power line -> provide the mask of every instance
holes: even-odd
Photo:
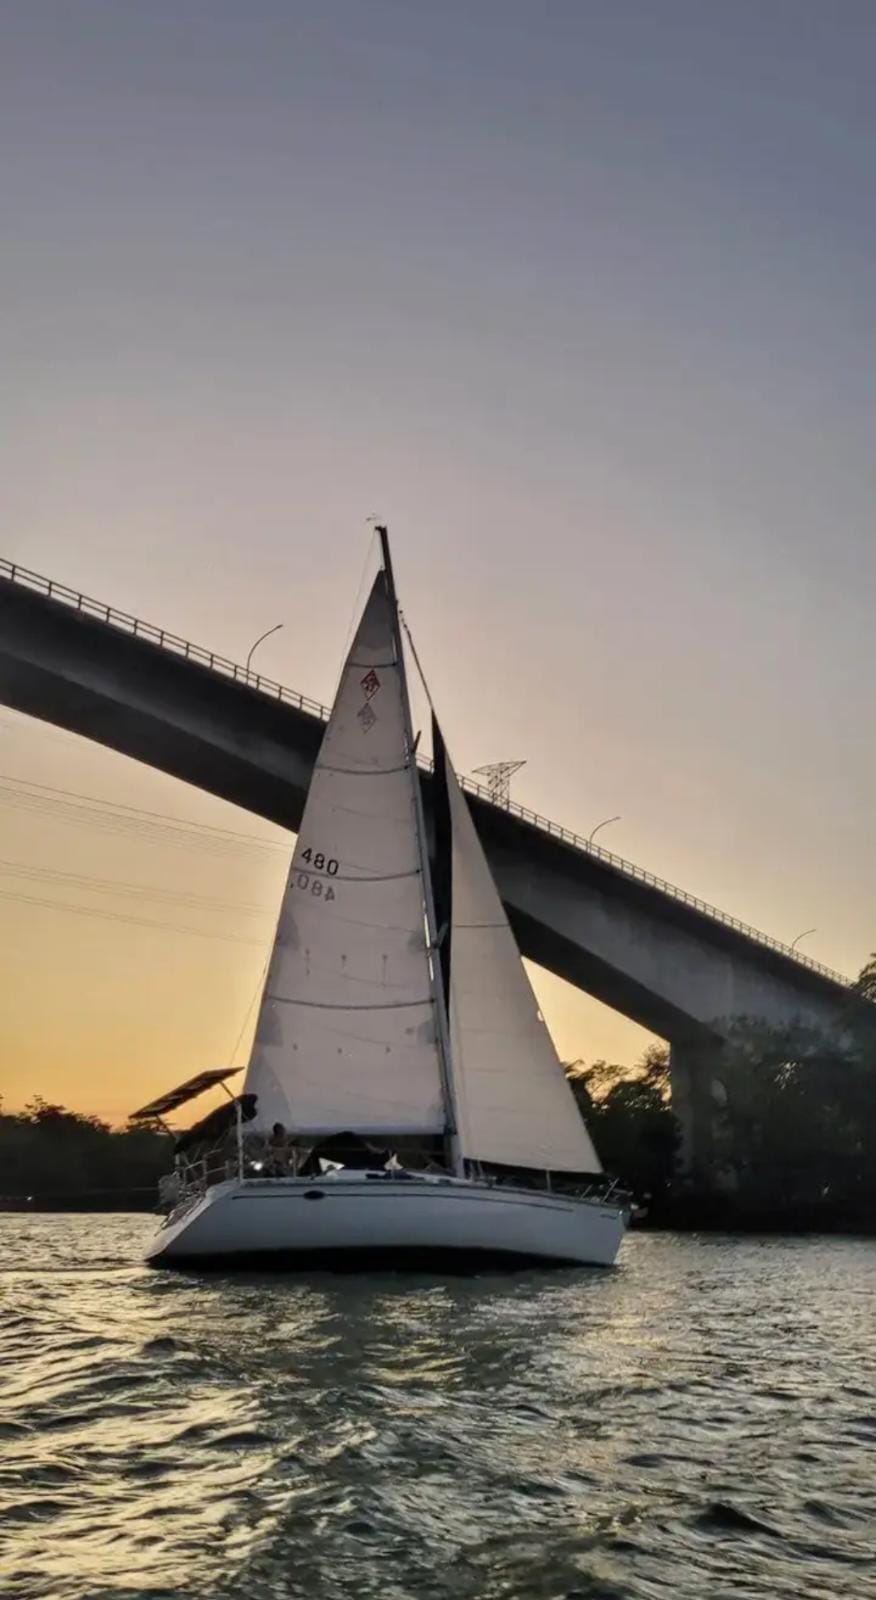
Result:
[[[169,822],[175,826],[229,836],[235,839],[242,839],[273,848],[284,848],[281,843],[211,824],[175,817],[169,814],[132,806],[56,786],[39,783],[35,780],[17,779],[12,775],[0,774],[0,783],[20,784],[48,793],[65,796],[95,806],[132,814],[141,817]]]
[[[172,844],[212,856],[236,855],[266,862],[289,849],[287,844],[210,825],[186,821],[58,788],[0,774],[0,805],[76,826],[92,828],[105,833],[137,838],[151,843]]]
[[[7,890],[0,890],[0,899],[43,909],[47,909],[161,931],[178,933],[263,948],[266,940],[208,930],[155,919],[141,918],[133,915],[55,900],[26,895]]]
[[[153,901],[208,912],[248,915],[268,915],[268,907],[254,903],[234,903],[183,891],[168,890],[68,872],[0,859],[0,874],[54,884],[60,887],[81,888],[93,893],[114,894],[138,900]]]

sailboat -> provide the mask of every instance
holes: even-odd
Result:
[[[146,1257],[159,1267],[224,1260],[235,1264],[376,1254],[421,1262],[430,1256],[519,1258],[600,1265],[614,1263],[625,1229],[624,1199],[608,1183],[541,1014],[434,712],[431,830],[426,830],[400,617],[387,532],[380,528],[380,566],[349,651],[315,765],[284,893],[243,1091],[182,1139],[163,1221]],[[152,1120],[231,1074],[208,1071],[141,1109],[140,1120]]]

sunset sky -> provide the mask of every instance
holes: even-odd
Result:
[[[804,950],[851,974],[876,946],[874,627],[876,15],[872,0],[527,0],[321,0],[0,0],[0,326],[0,553],[241,661],[258,633],[283,622],[256,658],[264,672],[319,700],[331,697],[377,512],[392,525],[399,586],[459,767],[525,756],[515,797],[583,833],[618,812],[600,839],[620,853],[786,941],[814,926]],[[115,1119],[190,1072],[242,1058],[290,843],[270,825],[114,754],[0,707],[0,1090],[8,1106],[37,1093]],[[563,1055],[633,1059],[647,1036],[557,981],[535,976]]]

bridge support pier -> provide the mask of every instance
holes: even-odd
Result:
[[[723,1045],[714,1036],[671,1043],[670,1066],[672,1108],[681,1128],[681,1140],[678,1159],[679,1174],[698,1188],[708,1189],[718,1187],[717,1157],[722,1109],[727,1100],[722,1077]]]

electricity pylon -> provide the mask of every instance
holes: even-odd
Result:
[[[510,803],[510,782],[513,775],[526,764],[524,759],[488,764],[474,770],[476,775],[484,776],[490,798],[493,803],[507,808]]]

